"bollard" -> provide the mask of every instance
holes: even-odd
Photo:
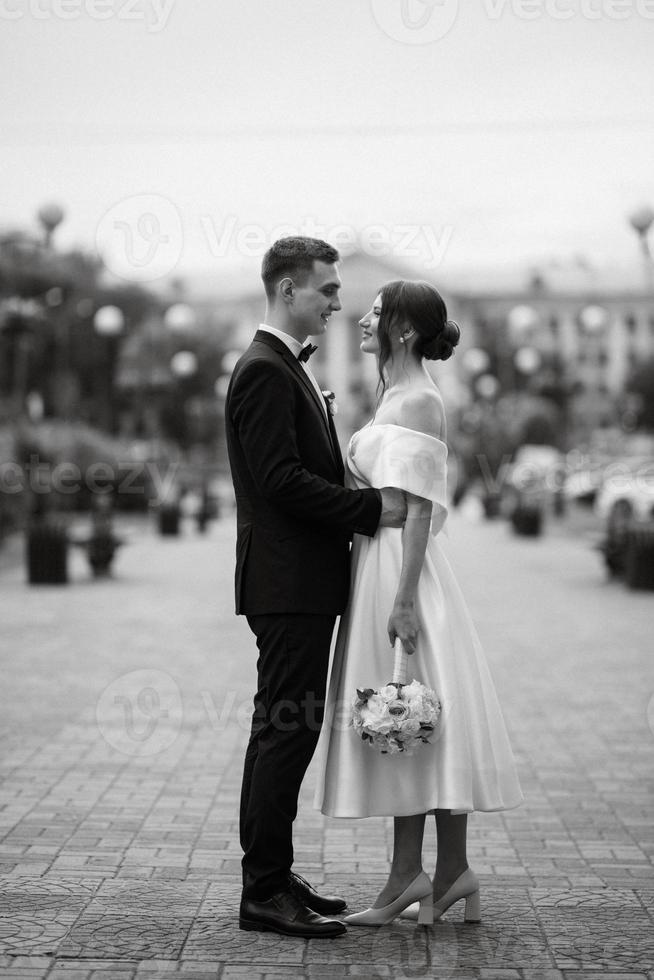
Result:
[[[164,504],[160,507],[158,517],[159,531],[162,536],[175,536],[179,534],[180,514],[180,508],[178,503]]]
[[[553,501],[553,514],[557,517],[563,517],[566,515],[567,507],[567,502],[564,494],[562,490],[558,490],[554,492]]]
[[[483,495],[482,502],[485,518],[491,520],[498,518],[501,514],[501,494],[489,492]]]
[[[94,577],[100,577],[110,575],[111,567],[116,550],[122,542],[115,537],[111,531],[96,531],[86,543],[88,560]]]
[[[199,505],[195,515],[197,527],[199,533],[205,533],[209,521],[218,517],[217,508],[217,502],[211,495],[207,486],[204,484],[200,497]]]

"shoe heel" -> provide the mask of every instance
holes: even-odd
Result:
[[[480,912],[480,895],[479,890],[465,897],[465,912],[464,921],[470,923],[480,923],[481,919]]]
[[[423,925],[433,925],[434,920],[433,897],[430,895],[422,899],[420,899],[418,917],[418,924]]]

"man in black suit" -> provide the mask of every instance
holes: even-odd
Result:
[[[348,490],[343,487],[344,469],[333,421],[326,402],[305,359],[307,337],[325,333],[331,313],[339,310],[338,252],[321,240],[297,237],[278,240],[265,255],[261,270],[267,298],[265,321],[234,369],[226,400],[226,434],[237,508],[236,613],[245,615],[258,644],[258,685],[242,783],[240,833],[243,852],[243,892],[239,919],[240,927],[300,936],[334,936],[346,931],[343,923],[327,917],[345,909],[344,900],[320,895],[293,870],[292,829],[301,783],[316,746],[322,720],[331,639],[336,618],[345,608],[349,586],[349,549],[353,532],[373,536],[379,525],[402,526],[405,514],[404,496],[395,489]]]

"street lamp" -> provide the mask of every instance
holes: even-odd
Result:
[[[65,214],[63,210],[58,204],[49,203],[44,205],[38,210],[37,215],[39,221],[44,230],[44,244],[47,248],[51,247],[53,234],[56,228],[60,225],[64,218]]]
[[[178,425],[181,421],[181,428],[178,432],[178,438],[184,448],[189,448],[191,437],[189,422],[189,402],[190,386],[184,383],[194,376],[198,369],[199,364],[197,355],[191,350],[180,350],[173,355],[170,362],[170,368],[178,383],[177,392],[173,395],[174,401],[179,412]]]
[[[654,268],[652,254],[649,245],[648,238],[648,234],[654,222],[654,209],[648,205],[643,205],[629,215],[629,221],[631,226],[638,236],[643,256],[645,273],[646,284],[648,288],[654,287]]]
[[[121,309],[114,305],[106,305],[98,309],[94,316],[93,321],[95,332],[105,340],[107,354],[104,417],[106,430],[114,432],[114,379],[118,348],[118,339],[124,328],[124,315]]]
[[[533,307],[526,304],[518,304],[507,311],[506,318],[506,328],[498,339],[497,364],[497,372],[502,390],[507,391],[514,389],[517,383],[515,354],[516,350],[525,346],[529,341],[540,321],[539,312]]]

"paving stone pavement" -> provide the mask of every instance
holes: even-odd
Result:
[[[72,557],[72,583],[63,587],[27,587],[20,563],[0,560],[0,612],[2,631],[0,710],[0,975],[7,980],[115,980],[167,977],[263,980],[267,978],[478,978],[482,980],[611,980],[618,977],[654,980],[652,778],[654,771],[654,596],[605,581],[598,555],[564,524],[550,526],[544,539],[516,539],[503,523],[476,523],[455,513],[450,522],[450,545],[456,570],[484,642],[513,741],[526,799],[523,807],[503,814],[475,814],[470,821],[470,860],[482,881],[482,925],[465,926],[457,906],[430,930],[399,922],[379,930],[352,930],[339,940],[306,941],[240,931],[236,925],[240,878],[237,814],[242,755],[248,726],[256,654],[245,623],[232,615],[233,523],[226,518],[203,537],[186,528],[180,539],[158,538],[148,526],[135,523],[112,580],[92,582],[78,554]],[[317,885],[346,895],[353,910],[367,905],[383,879],[390,852],[392,821],[327,819],[312,809],[314,774],[310,769],[303,790],[296,834],[296,867]],[[428,830],[424,866],[430,870],[436,855],[432,828]]]

